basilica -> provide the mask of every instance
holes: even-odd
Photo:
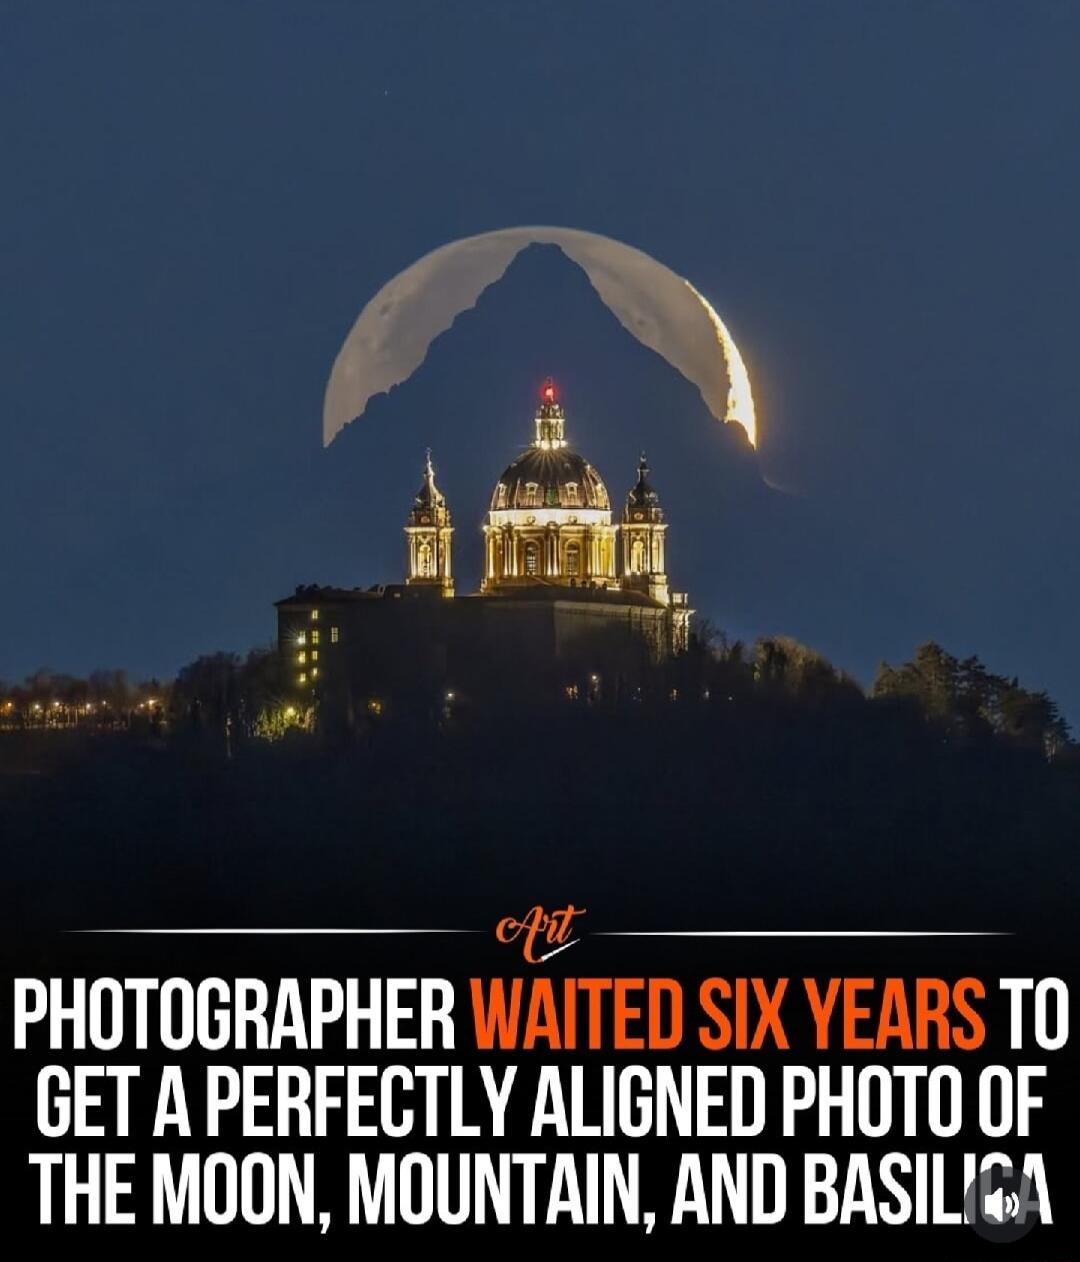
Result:
[[[667,572],[665,516],[643,455],[617,521],[601,474],[567,441],[565,414],[552,381],[541,390],[531,444],[504,470],[495,485],[483,528],[483,577],[477,593],[457,594],[454,576],[454,518],[449,501],[437,484],[430,451],[405,525],[406,563],[405,581],[364,588],[302,586],[276,605],[282,664],[298,702],[312,701],[347,726],[359,715],[437,696],[443,702],[524,688],[572,698],[630,684],[636,671],[686,651],[692,611],[686,593],[670,590]]]

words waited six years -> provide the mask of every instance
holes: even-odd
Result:
[[[696,991],[697,1010],[691,1018],[682,984],[673,979],[587,978],[471,981],[470,990],[477,1045],[482,1050],[514,1048],[648,1050],[670,1050],[682,1044],[692,1020],[697,1041],[707,1050],[790,1048],[784,1019],[793,989],[789,979],[738,978],[733,980],[715,977],[703,981]],[[986,996],[983,982],[970,976],[951,983],[935,978],[901,979],[833,978],[823,982],[808,977],[795,984],[813,1021],[816,1049],[842,1046],[846,1050],[955,1048],[970,1051],[984,1042],[985,1024],[975,1005]]]

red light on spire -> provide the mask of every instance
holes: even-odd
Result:
[[[556,399],[556,389],[550,376],[546,381],[542,393],[542,398],[547,403],[554,403]]]

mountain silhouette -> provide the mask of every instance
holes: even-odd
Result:
[[[736,638],[783,631],[804,639],[866,678],[886,651],[916,642],[921,632],[897,573],[875,552],[872,542],[831,514],[828,506],[770,488],[741,427],[716,423],[695,386],[632,337],[598,299],[584,273],[555,247],[533,246],[517,257],[503,278],[433,343],[426,360],[409,381],[373,401],[325,453],[318,501],[324,521],[309,573],[294,577],[361,585],[399,579],[404,561],[401,529],[429,445],[454,517],[458,592],[475,590],[481,577],[481,524],[499,473],[532,437],[532,418],[541,382],[553,375],[566,410],[568,440],[599,469],[619,514],[641,450],[645,450],[669,520],[669,569],[675,588],[689,591],[694,607]],[[890,645],[880,643],[879,626],[886,609],[896,632]],[[870,605],[877,611],[871,626],[862,616]]]

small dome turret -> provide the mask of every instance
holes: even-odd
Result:
[[[650,471],[644,451],[638,464],[638,479],[627,495],[624,517],[625,522],[662,522],[663,513],[658,494],[649,481],[648,476]]]
[[[422,484],[415,497],[410,515],[409,525],[431,525],[435,520],[437,514],[440,518],[440,524],[449,522],[449,513],[445,497],[435,483],[431,449],[426,451],[426,461]]]

